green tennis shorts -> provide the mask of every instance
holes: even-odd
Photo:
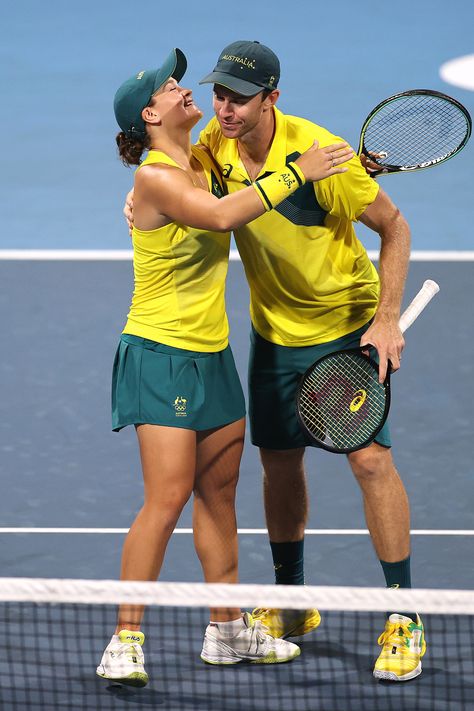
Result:
[[[243,392],[230,347],[216,353],[204,353],[171,347],[137,336],[122,334],[114,361],[112,383],[112,430],[117,431],[128,425],[156,424],[200,431],[215,428],[238,420],[245,416],[245,404]]]
[[[297,420],[296,411],[296,392],[301,376],[314,361],[334,351],[359,347],[360,339],[369,324],[343,337],[320,345],[301,347],[291,347],[274,344],[265,340],[252,328],[250,337],[251,343],[248,380],[249,394],[249,412],[251,440],[254,445],[264,448],[278,450],[298,448],[312,444],[302,432]],[[387,421],[375,439],[377,443],[385,447],[391,447],[389,428]]]

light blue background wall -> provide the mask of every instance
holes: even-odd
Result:
[[[258,39],[272,47],[281,58],[282,68],[280,109],[312,119],[357,145],[359,127],[372,106],[386,96],[408,88],[433,88],[453,94],[474,113],[474,94],[446,84],[439,77],[439,65],[453,57],[474,52],[474,4],[469,0],[400,0],[396,3],[372,0],[339,2],[260,0],[248,3],[143,0],[139,3],[121,0],[3,0],[1,8],[0,79],[0,134],[2,138],[1,217],[0,248],[127,248],[131,245],[120,213],[124,195],[132,181],[132,174],[117,161],[114,138],[117,129],[112,110],[113,95],[119,84],[136,70],[157,65],[172,46],[180,46],[190,59],[185,82],[194,89],[207,121],[211,116],[211,86],[198,87],[198,80],[213,67],[221,47],[236,39]],[[435,170],[383,179],[383,185],[411,221],[415,249],[472,249],[473,194],[470,176],[474,142],[460,156]],[[369,248],[377,248],[377,239],[360,230]]]

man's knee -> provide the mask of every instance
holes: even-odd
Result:
[[[348,455],[348,459],[352,470],[355,476],[359,479],[373,479],[380,476],[384,476],[394,468],[391,450],[374,443],[369,446],[369,447],[359,450]]]
[[[273,450],[260,448],[260,455],[265,477],[270,479],[289,474],[296,475],[299,473],[304,473],[304,448],[300,448],[287,450]]]

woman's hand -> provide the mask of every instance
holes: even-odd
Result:
[[[302,171],[307,181],[316,181],[324,179],[338,173],[343,173],[347,171],[348,167],[340,167],[355,156],[354,151],[347,143],[342,142],[330,145],[323,148],[319,148],[319,144],[316,139],[313,145],[294,161]]]

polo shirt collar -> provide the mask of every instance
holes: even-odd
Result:
[[[286,150],[287,136],[287,131],[285,115],[274,106],[275,130],[271,147],[265,163],[262,172],[274,172],[278,170],[282,170],[285,165],[287,156]]]
[[[282,170],[286,163],[287,153],[286,154],[287,132],[286,120],[283,113],[274,106],[275,130],[269,153],[260,174]],[[237,168],[238,172],[245,178],[247,175],[238,151],[238,144],[236,139],[229,141],[228,154],[225,159]]]

